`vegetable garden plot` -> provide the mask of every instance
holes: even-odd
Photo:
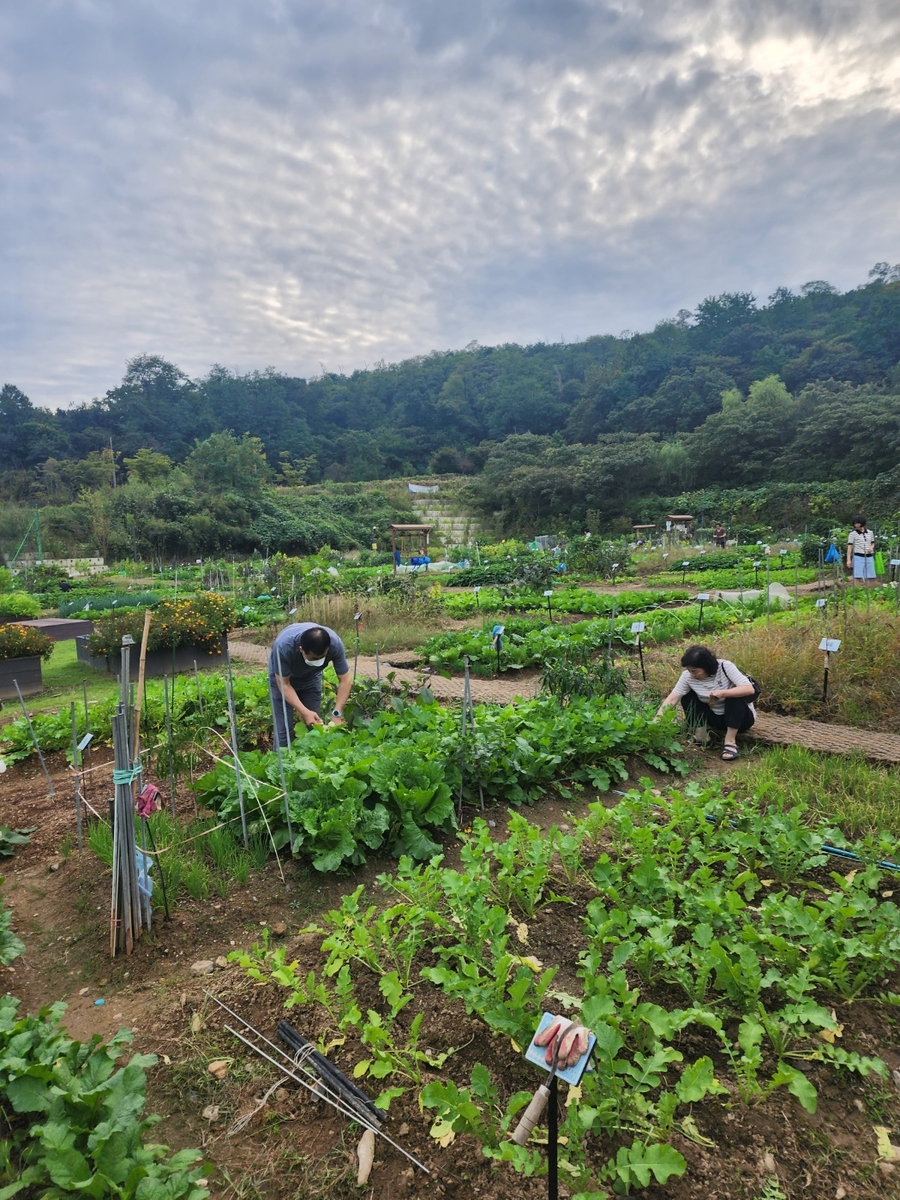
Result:
[[[865,1183],[878,1160],[876,1136],[850,1100],[884,1104],[883,1080],[900,1061],[889,1033],[889,1013],[896,1003],[900,918],[888,894],[894,883],[871,864],[845,874],[830,870],[822,847],[836,832],[804,828],[799,810],[764,815],[751,804],[740,810],[716,790],[688,789],[684,793],[632,792],[613,810],[593,803],[584,818],[546,833],[514,814],[507,842],[495,843],[484,821],[463,837],[459,869],[402,859],[396,872],[378,879],[387,906],[366,903],[359,887],[317,927],[322,954],[301,964],[286,948],[263,943],[236,956],[253,979],[274,985],[293,1021],[339,1056],[339,1066],[378,1095],[377,1106],[411,1121],[419,1106],[432,1113],[432,1149],[413,1148],[444,1171],[477,1170],[477,1153],[524,1176],[508,1193],[538,1197],[545,1156],[538,1137],[521,1149],[507,1139],[536,1082],[521,1056],[545,1007],[577,1017],[598,1036],[593,1069],[567,1097],[561,1120],[561,1165],[571,1193],[591,1200],[651,1184],[666,1184],[666,1196],[697,1196],[712,1153],[728,1160],[737,1129],[770,1110],[791,1153],[771,1142],[788,1195],[794,1172],[810,1172],[812,1194],[823,1195],[830,1168],[815,1152],[815,1113],[822,1093],[833,1119],[836,1096],[846,1105],[846,1123],[857,1127],[859,1152],[841,1177]],[[881,1012],[882,1045],[871,1045],[872,1014]],[[729,1195],[756,1196],[752,1169],[746,1181]]]
[[[474,728],[462,731],[458,714],[437,704],[424,693],[412,703],[395,696],[389,708],[355,729],[316,727],[300,737],[279,757],[274,753],[252,752],[240,755],[241,795],[233,763],[224,760],[194,784],[199,799],[225,821],[237,818],[243,800],[250,833],[263,832],[279,850],[290,841],[283,801],[286,790],[293,831],[292,852],[310,858],[317,871],[333,871],[345,864],[361,865],[368,851],[384,846],[392,853],[424,861],[441,850],[434,835],[453,830],[456,801],[520,804],[559,782],[584,783],[604,791],[627,774],[622,760],[636,754],[658,770],[684,769],[673,723],[655,721],[652,707],[637,707],[621,697],[599,700],[574,699],[562,709],[553,697],[542,697],[510,707],[479,706]]]
[[[619,648],[624,645],[634,647],[636,637],[631,631],[633,615],[616,619],[592,619],[569,624],[550,624],[525,618],[510,619],[504,625],[502,650],[499,655],[500,671],[542,664],[572,650],[599,652],[605,650],[611,641]],[[473,675],[492,675],[496,671],[498,655],[494,647],[492,627],[487,626],[483,629],[441,634],[424,642],[419,653],[428,664],[442,673],[462,673],[466,657]],[[700,605],[686,605],[677,609],[656,609],[643,615],[645,627],[642,637],[646,642],[656,643],[696,635],[702,620],[703,635],[726,629],[739,619],[740,613],[728,605],[706,605],[701,613]]]

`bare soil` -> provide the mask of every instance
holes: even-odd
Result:
[[[57,794],[50,798],[41,768],[29,762],[12,768],[0,779],[0,822],[18,827],[38,826],[30,844],[5,863],[4,895],[28,952],[0,975],[0,984],[32,1011],[58,999],[68,1003],[67,1024],[74,1037],[109,1036],[123,1025],[133,1031],[135,1050],[157,1053],[160,1063],[150,1074],[150,1108],[163,1116],[154,1138],[175,1147],[201,1147],[213,1195],[247,1200],[359,1196],[379,1200],[408,1196],[443,1196],[469,1200],[535,1200],[546,1195],[547,1179],[526,1179],[483,1158],[475,1141],[462,1135],[444,1149],[430,1137],[431,1113],[420,1111],[415,1087],[393,1103],[384,1130],[432,1171],[428,1176],[379,1139],[373,1172],[364,1192],[355,1186],[357,1128],[287,1080],[274,1090],[280,1073],[248,1050],[223,1028],[232,1021],[205,993],[216,995],[273,1042],[278,1020],[286,1016],[306,1037],[330,1039],[322,1011],[283,1010],[284,992],[252,981],[234,964],[199,977],[190,966],[254,944],[262,929],[284,923],[286,952],[308,970],[320,964],[319,937],[301,930],[361,882],[377,900],[376,876],[393,864],[375,860],[346,878],[316,876],[291,860],[283,864],[284,881],[274,860],[226,899],[179,903],[168,922],[160,910],[131,957],[109,958],[109,873],[88,848],[75,852],[71,775],[60,755],[48,761]],[[875,1124],[900,1132],[900,1092],[895,1084],[827,1071],[804,1063],[819,1092],[818,1112],[811,1117],[782,1089],[751,1107],[734,1096],[706,1099],[692,1113],[705,1145],[675,1134],[672,1142],[689,1162],[685,1177],[642,1194],[674,1200],[754,1200],[775,1175],[786,1198],[895,1197],[900,1193],[900,1171],[877,1161]],[[443,1070],[425,1077],[466,1082],[475,1061],[487,1064],[506,1095],[536,1086],[535,1072],[511,1046],[435,991],[430,997],[423,1026],[429,1046],[437,1051],[458,1047]],[[900,1009],[864,1001],[837,1007],[846,1049],[880,1057],[900,1071]],[[527,952],[561,967],[556,986],[575,986],[578,907],[550,903],[529,924]],[[528,817],[546,827],[563,822],[575,805],[556,798],[534,806]],[[335,1039],[328,1056],[349,1076],[363,1052],[358,1043]],[[701,1030],[689,1029],[681,1048],[687,1058],[720,1052]],[[377,1009],[383,1003],[374,981],[360,972],[357,982],[366,1003]],[[227,1075],[216,1080],[206,1068],[215,1058],[228,1060]],[[670,994],[645,992],[643,998],[671,1007],[681,1003]],[[102,801],[106,791],[97,771],[93,799]],[[656,774],[635,762],[630,779]],[[631,1139],[602,1146],[604,1158]],[[488,813],[502,837],[503,814]],[[704,761],[724,775],[728,767],[709,757]],[[569,896],[579,907],[590,898],[575,891]],[[572,1194],[561,1180],[560,1197]],[[900,973],[890,988],[900,993]]]

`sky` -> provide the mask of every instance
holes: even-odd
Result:
[[[594,334],[640,331],[724,291],[752,291],[762,304],[776,288],[822,279],[843,290],[863,284],[876,261],[900,262],[900,3],[885,0],[326,0],[5,0],[0,5],[0,383],[15,383],[39,406],[63,407],[106,394],[135,354],[159,354],[197,378],[216,362],[241,373],[268,367],[307,378],[467,345],[577,341]]]

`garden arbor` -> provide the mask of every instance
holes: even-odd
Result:
[[[433,526],[429,524],[391,524],[390,528],[392,547],[393,568],[395,574],[399,559],[408,558],[412,565],[420,565],[414,560],[428,558],[429,538]]]

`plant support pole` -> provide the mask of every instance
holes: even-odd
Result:
[[[281,698],[283,720],[285,731],[285,737],[288,750],[292,742],[291,733],[292,722],[289,718],[288,707],[283,688],[279,687]],[[280,679],[284,679],[280,650],[276,649],[277,671]],[[273,722],[275,718],[275,714],[273,709]],[[277,729],[276,727],[276,742],[277,740]]]
[[[176,784],[174,772],[174,765],[173,742],[170,701],[169,696],[169,677],[165,673],[163,677],[164,685],[164,696],[165,718],[167,737],[168,768],[170,787],[170,804],[173,817],[176,817]]]
[[[276,730],[275,747],[281,785],[284,796],[284,808],[288,833],[288,845],[292,847],[293,840],[292,827],[288,798],[282,748],[277,735],[277,728],[276,701],[269,687],[270,703],[272,708],[273,726]]]
[[[245,850],[249,849],[249,843],[240,760],[239,760],[237,727],[230,653],[227,647],[225,651],[227,672],[226,681],[227,700],[238,797],[241,820],[243,841]]]
[[[72,701],[70,706],[72,741],[72,760],[74,775],[74,794],[76,818],[76,829],[77,845],[79,853],[83,851],[82,819],[82,807],[80,783],[80,778],[78,770],[79,762],[76,709],[75,701]]]
[[[34,745],[47,781],[50,796],[56,795],[52,780],[50,775],[23,697],[17,679],[13,681],[20,704]]]

